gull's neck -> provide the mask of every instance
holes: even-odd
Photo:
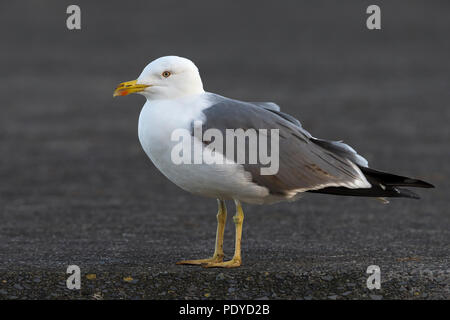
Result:
[[[197,92],[185,94],[178,95],[174,95],[169,97],[146,97],[148,102],[152,104],[154,103],[165,102],[172,102],[176,103],[177,102],[181,102],[185,103],[187,101],[193,101],[200,98],[204,97],[208,93],[203,90]]]

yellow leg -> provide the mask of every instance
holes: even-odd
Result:
[[[236,208],[236,214],[233,218],[234,223],[236,228],[235,243],[235,250],[233,258],[230,260],[225,262],[219,261],[221,262],[210,262],[203,265],[203,266],[208,268],[211,267],[219,267],[228,268],[239,267],[242,261],[241,256],[241,250],[242,228],[244,216],[241,204],[238,200],[235,200]]]
[[[226,207],[224,201],[218,199],[218,205],[217,222],[218,222],[216,235],[215,248],[214,255],[210,258],[194,260],[186,260],[177,262],[177,264],[202,265],[201,264],[222,262],[224,257],[223,246],[223,239],[226,221],[227,215]]]

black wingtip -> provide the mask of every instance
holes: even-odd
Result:
[[[387,186],[394,186],[392,187],[401,186],[423,188],[435,188],[435,186],[429,183],[422,180],[407,177],[380,171],[365,167],[360,167],[361,171],[365,174],[371,184],[373,180],[376,183],[380,183]]]
[[[407,185],[412,187],[429,188],[435,188],[435,186],[429,183],[422,180],[412,179],[408,179],[410,178],[406,179],[405,178],[405,183],[407,183]]]

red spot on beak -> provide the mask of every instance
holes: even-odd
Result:
[[[122,91],[121,91],[120,95],[123,96],[127,95],[128,93],[128,91],[126,90]]]

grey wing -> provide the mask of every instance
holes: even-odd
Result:
[[[247,103],[252,104],[256,106],[261,107],[276,114],[281,117],[299,127],[302,128],[301,124],[299,120],[285,113],[281,112],[280,107],[276,104],[272,102],[249,102]],[[309,135],[309,133],[305,131],[306,134]]]
[[[247,102],[249,103],[271,111],[280,112],[280,107],[276,104],[272,102]]]
[[[295,125],[301,131],[307,136],[315,143],[328,150],[332,152],[340,155],[345,158],[349,159],[358,165],[364,167],[368,167],[368,162],[365,158],[360,155],[350,146],[346,144],[341,141],[335,141],[320,139],[314,137],[307,131],[303,128],[299,120],[292,116],[288,114],[281,112],[280,107],[276,104],[272,102],[248,102],[251,104],[261,107],[274,113]]]
[[[204,129],[214,128],[219,130],[225,135],[227,129],[255,129],[258,133],[258,129],[279,129],[279,167],[278,172],[272,175],[261,174],[261,169],[268,165],[243,163],[244,170],[250,173],[254,182],[269,189],[272,194],[283,194],[287,195],[309,190],[315,190],[332,186],[340,186],[350,188],[370,188],[370,184],[351,157],[346,157],[346,152],[336,152],[326,143],[317,143],[313,137],[296,122],[291,121],[275,110],[262,107],[258,104],[243,102],[211,94],[210,98],[212,105],[203,111],[205,117],[203,125]],[[273,148],[268,145],[269,155]]]

